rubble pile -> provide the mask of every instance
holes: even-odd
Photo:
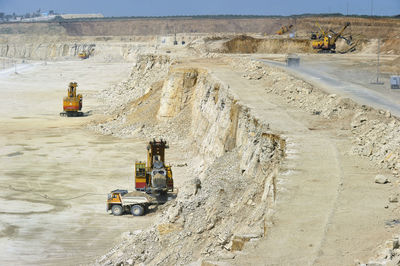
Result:
[[[392,116],[387,110],[376,110],[370,107],[360,105],[348,98],[341,97],[334,94],[329,94],[321,90],[315,88],[309,84],[293,77],[281,70],[267,66],[263,63],[246,59],[234,59],[235,65],[246,73],[244,78],[251,79],[262,79],[266,84],[266,92],[272,94],[280,96],[288,103],[300,108],[320,117],[341,123],[344,130],[350,130],[353,140],[354,145],[351,151],[352,153],[367,157],[382,167],[390,169],[395,176],[399,176],[400,166],[400,130],[400,123],[399,118]]]
[[[265,188],[261,182],[255,183],[250,176],[242,175],[237,163],[240,159],[236,150],[219,158],[202,173],[201,177],[189,181],[179,190],[179,194],[176,200],[161,208],[162,212],[153,228],[139,233],[127,233],[120,245],[97,262],[101,264],[118,264],[129,265],[133,263],[158,264],[187,264],[196,260],[208,260],[229,259],[235,257],[235,251],[240,251],[245,242],[255,240],[264,236],[267,227],[268,211],[274,199],[262,198],[263,192]],[[263,200],[265,204],[260,204]]]
[[[152,85],[158,81],[163,80],[167,76],[169,67],[173,62],[174,60],[167,56],[162,55],[144,54],[138,54],[134,63],[130,77],[128,79],[117,84],[108,89],[102,90],[99,94],[99,99],[105,104],[104,112],[107,114],[113,114],[118,112],[126,106],[130,102],[141,97],[150,91]]]
[[[372,110],[362,110],[355,114],[351,124],[353,136],[354,136],[354,143],[353,152],[365,156],[378,163],[383,167],[390,169],[395,176],[399,176],[400,166],[400,122],[398,118],[392,117],[390,113],[382,110],[378,111]]]
[[[377,248],[377,251],[375,256],[369,260],[369,262],[364,264],[358,261],[357,260],[356,265],[363,266],[370,266],[399,265],[400,263],[400,235],[395,235],[392,239],[385,241],[385,243],[381,245]]]

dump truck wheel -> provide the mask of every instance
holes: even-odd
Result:
[[[138,205],[133,205],[131,208],[131,214],[135,216],[142,216],[144,213],[144,208],[142,206]]]
[[[118,216],[122,215],[123,211],[122,206],[118,205],[113,205],[111,210],[113,215]]]

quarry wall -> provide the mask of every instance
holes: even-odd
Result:
[[[266,124],[256,119],[249,108],[238,103],[227,87],[204,69],[181,66],[176,62],[150,56],[142,58],[137,66],[149,66],[146,79],[164,67],[168,67],[168,74],[159,79],[151,79],[154,84],[142,93],[137,93],[139,88],[132,82],[121,84],[116,98],[124,98],[124,95],[135,94],[131,103],[114,112],[114,117],[99,124],[92,125],[92,129],[101,133],[119,136],[135,136],[163,138],[188,147],[188,167],[191,174],[180,188],[177,199],[163,206],[154,226],[149,230],[137,232],[126,232],[121,243],[97,261],[98,264],[142,262],[146,264],[186,264],[196,260],[205,261],[207,257],[226,259],[235,257],[235,252],[242,249],[246,242],[261,238],[266,234],[271,223],[277,189],[275,179],[285,154],[285,141]],[[246,68],[247,78],[265,79],[270,84],[266,91],[281,97],[291,104],[320,117],[340,124],[351,133],[353,141],[352,153],[367,157],[381,167],[392,170],[394,177],[399,175],[398,133],[399,127],[398,119],[385,110],[377,110],[356,104],[349,99],[323,92],[302,81],[289,76],[282,71],[245,59],[232,59],[235,66]],[[147,122],[134,117],[148,117]],[[146,116],[141,115],[145,109]]]
[[[217,80],[204,69],[180,67],[163,57],[154,57],[149,55],[136,62],[135,70],[148,67],[147,78],[142,75],[133,81],[121,84],[118,90],[118,98],[124,98],[129,94],[133,95],[131,104],[114,112],[114,118],[99,124],[93,124],[91,128],[103,134],[117,135],[121,137],[132,135],[167,139],[172,143],[179,142],[188,144],[190,176],[185,177],[184,185],[180,186],[177,199],[163,206],[156,223],[150,230],[127,233],[122,243],[113,249],[97,262],[101,264],[126,262],[130,260],[151,264],[164,263],[171,264],[191,262],[195,259],[210,255],[223,257],[232,255],[231,251],[242,249],[245,242],[263,237],[269,225],[276,193],[275,180],[280,160],[284,157],[285,141],[265,124],[255,118],[247,107],[240,104],[230,93],[228,87]],[[138,93],[140,79],[152,80],[153,87]],[[170,68],[168,74],[158,81],[150,77],[166,66]],[[134,120],[147,106],[152,106],[141,120]]]

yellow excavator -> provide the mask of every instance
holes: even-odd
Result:
[[[78,53],[78,57],[81,59],[85,59],[89,58],[89,54],[90,56],[89,52],[83,51]]]
[[[60,113],[61,116],[75,117],[79,116],[83,116],[83,112],[81,112],[82,106],[82,95],[80,94],[76,94],[77,83],[75,82],[70,82],[69,84],[67,96],[63,98],[63,108],[64,112]]]
[[[330,30],[330,32],[325,32],[322,28],[318,23],[316,23],[320,30],[321,34],[319,39],[315,40],[312,41],[312,48],[318,50],[318,53],[335,53],[336,51],[336,41],[340,38],[346,40],[347,44],[350,45],[352,44],[351,39],[348,39],[343,36],[342,35],[345,30],[349,25],[350,27],[350,22],[347,22],[338,33],[334,32],[335,31]]]
[[[277,32],[276,30],[276,34],[281,35],[282,35],[288,32],[293,26],[294,25],[287,25],[289,26],[283,25]]]
[[[89,44],[87,45],[83,45],[83,49],[82,51],[78,53],[78,57],[83,60],[84,59],[86,59],[92,56],[93,56],[95,49],[95,44]]]
[[[169,148],[166,141],[164,140],[157,141],[154,139],[148,143],[147,150],[147,162],[136,162],[134,175],[135,181],[135,187],[136,191],[129,192],[128,190],[118,189],[111,191],[108,195],[106,210],[117,216],[130,212],[133,216],[140,216],[145,214],[148,210],[150,206],[162,204],[176,197],[178,191],[174,191],[174,187],[171,166],[165,163],[165,149]]]

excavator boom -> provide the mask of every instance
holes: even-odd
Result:
[[[341,30],[337,33],[332,30],[329,30],[329,33],[324,31],[318,22],[316,22],[316,24],[319,28],[322,34],[322,38],[315,40],[311,43],[313,48],[318,50],[319,53],[335,53],[336,51],[336,40],[337,42],[338,38],[342,38],[345,39],[348,45],[352,44],[351,38],[350,40],[342,36],[343,33],[348,26],[350,26],[350,23],[348,22],[343,26]],[[353,45],[351,50],[348,51],[352,51],[356,48]]]
[[[324,30],[322,28],[318,22],[314,23],[316,24],[322,34],[322,36],[325,36],[326,34]]]
[[[350,22],[347,22],[339,32],[340,33],[335,34],[332,39],[334,43],[335,42],[337,41],[337,40],[342,34],[349,25],[350,27]]]

